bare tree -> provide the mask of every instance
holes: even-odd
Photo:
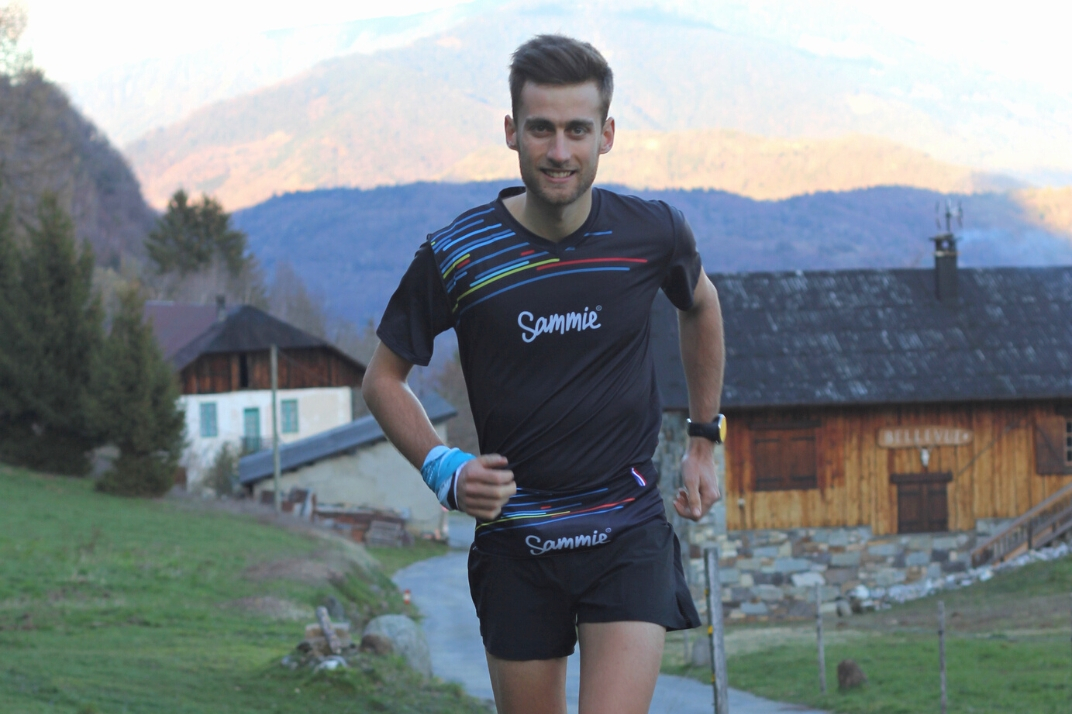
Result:
[[[217,296],[223,295],[229,304],[248,304],[263,309],[269,309],[262,269],[252,256],[238,274],[233,274],[225,261],[218,259],[198,271],[185,274],[169,273],[163,275],[147,274],[143,277],[154,298],[194,304],[213,304]]]
[[[0,73],[12,77],[18,77],[29,70],[32,64],[32,54],[27,50],[20,50],[19,42],[27,24],[27,11],[23,3],[15,1],[0,7]]]
[[[273,279],[268,291],[268,307],[271,314],[309,333],[322,338],[328,339],[328,319],[323,296],[309,291],[301,278],[288,262],[282,261],[276,264]]]

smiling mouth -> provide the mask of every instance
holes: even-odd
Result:
[[[542,173],[553,179],[561,179],[568,178],[576,172],[569,170],[541,169]]]

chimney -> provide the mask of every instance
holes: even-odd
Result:
[[[217,307],[216,321],[221,322],[225,321],[227,315],[226,308],[226,299],[224,295],[216,295],[216,309]]]
[[[955,302],[958,294],[957,260],[956,239],[952,233],[947,233],[931,238],[935,243],[935,288],[937,300],[945,302]]]

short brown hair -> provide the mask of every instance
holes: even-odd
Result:
[[[592,45],[563,35],[544,34],[536,36],[519,47],[512,56],[509,81],[513,115],[516,120],[522,90],[526,82],[542,85],[558,86],[579,84],[594,81],[599,89],[602,105],[602,119],[606,121],[613,92],[613,73],[602,54]]]

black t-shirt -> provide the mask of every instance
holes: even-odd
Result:
[[[582,227],[556,244],[531,233],[513,218],[501,200],[524,189],[504,189],[495,202],[469,210],[421,245],[386,310],[377,333],[386,346],[410,363],[428,365],[436,335],[453,327],[458,334],[459,354],[482,452],[506,455],[519,487],[548,490],[573,490],[598,485],[653,457],[662,417],[649,341],[651,304],[660,287],[678,309],[689,309],[702,268],[691,229],[681,213],[665,204],[594,188],[591,212]]]

